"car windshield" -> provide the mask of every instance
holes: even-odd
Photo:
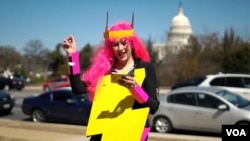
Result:
[[[217,96],[218,95],[222,97],[231,103],[240,108],[240,107],[244,107],[249,105],[250,104],[248,100],[232,92],[226,90],[222,90],[222,91],[217,92]]]

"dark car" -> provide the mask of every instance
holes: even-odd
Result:
[[[21,90],[25,87],[25,82],[23,78],[18,77],[14,77],[10,79],[9,87],[10,91],[11,89],[15,89],[20,91]]]
[[[0,90],[5,89],[8,84],[9,81],[8,80],[6,77],[0,76]]]
[[[10,113],[15,105],[15,98],[9,93],[5,91],[1,90],[0,91],[0,113],[2,114],[6,114]]]
[[[1,91],[3,89],[8,90],[15,89],[20,91],[21,90],[25,87],[25,82],[23,78],[21,77],[15,77],[11,76],[7,77],[2,77],[1,75],[0,80],[0,87]]]
[[[55,90],[47,91],[45,91],[39,94],[35,94],[24,98],[23,101],[21,108],[23,113],[32,117],[33,122],[54,122],[69,123],[85,125],[87,124],[90,112],[91,106],[91,102],[88,97],[88,94],[83,94],[75,95],[72,91],[70,87],[66,88],[63,88]]]

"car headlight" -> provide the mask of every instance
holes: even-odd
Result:
[[[14,96],[12,95],[10,95],[11,99],[14,99]]]

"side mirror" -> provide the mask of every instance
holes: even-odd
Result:
[[[228,106],[224,104],[222,104],[218,106],[218,109],[221,110],[228,110]]]

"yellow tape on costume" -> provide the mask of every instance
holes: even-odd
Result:
[[[111,83],[111,75],[106,75],[98,83],[94,99],[90,116],[88,124],[86,131],[86,136],[89,136],[98,134],[102,134],[102,141],[140,141],[146,122],[149,112],[149,107],[145,108],[133,109],[132,108],[134,104],[135,100],[130,93],[128,89],[122,86],[117,83]],[[135,69],[135,79],[140,87],[145,77],[145,69]]]

